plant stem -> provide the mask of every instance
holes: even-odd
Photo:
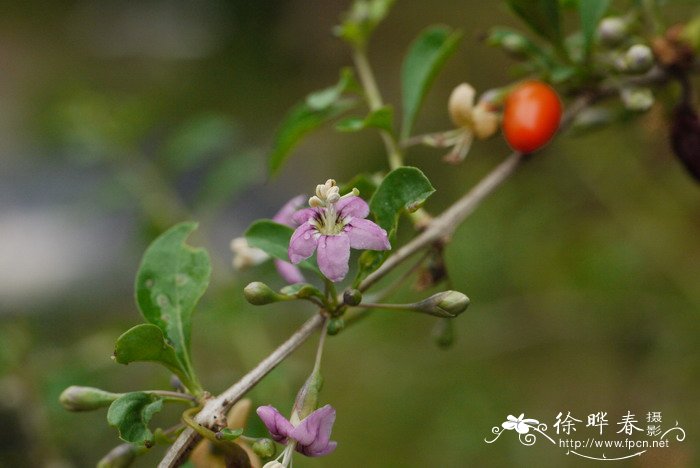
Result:
[[[321,314],[316,314],[302,325],[295,333],[255,367],[238,381],[218,396],[207,401],[204,407],[194,418],[196,423],[209,427],[218,426],[223,417],[238,400],[312,335],[324,322],[325,318]],[[169,468],[176,467],[183,463],[190,451],[201,437],[192,428],[188,428],[183,431],[175,442],[166,453],[158,466],[162,468]]]
[[[370,110],[375,111],[381,108],[384,104],[365,50],[364,48],[356,47],[353,51],[353,59],[361,82],[365,91],[365,94]],[[395,169],[403,165],[403,156],[400,148],[395,138],[391,133],[384,130],[380,130],[381,136],[387,151],[388,162],[391,169]]]

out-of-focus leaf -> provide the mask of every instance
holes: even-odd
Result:
[[[595,35],[598,24],[609,7],[610,0],[579,0],[578,5],[580,19],[583,38],[584,57],[588,57]]]
[[[339,80],[337,84],[322,90],[314,92],[308,95],[306,99],[306,103],[311,109],[322,110],[327,108],[337,102],[342,96],[342,94],[348,91],[360,91],[361,87],[357,82],[352,68],[346,67],[341,70]]]
[[[552,57],[535,43],[522,34],[507,28],[499,27],[494,27],[489,31],[489,35],[487,41],[490,45],[499,46],[503,46],[505,42],[511,41],[515,38],[518,42],[522,44],[522,52],[525,57],[537,60],[544,67],[550,67],[553,62]]]
[[[344,14],[343,19],[340,25],[336,26],[334,33],[349,43],[357,47],[364,47],[375,29],[388,14],[395,1],[396,0],[355,0],[349,10]]]
[[[109,408],[107,416],[108,423],[112,426],[117,428],[121,439],[128,442],[149,447],[154,444],[154,436],[147,426],[153,415],[161,410],[163,405],[163,399],[154,395],[141,392],[132,392],[123,395],[112,403]]]
[[[269,171],[271,175],[276,174],[288,158],[291,152],[300,142],[304,137],[327,122],[341,115],[354,107],[357,102],[353,99],[343,97],[343,93],[350,91],[358,91],[360,88],[355,79],[351,69],[346,68],[341,71],[338,83],[334,86],[309,94],[305,100],[290,110],[277,132],[272,152],[269,159]]]
[[[166,340],[161,328],[153,324],[141,324],[130,329],[118,338],[115,346],[114,357],[117,363],[126,364],[133,362],[151,361],[160,363],[179,377],[189,389],[191,382],[187,367],[179,359],[174,349]]]
[[[338,122],[335,127],[338,131],[347,132],[354,132],[369,128],[375,128],[389,132],[393,132],[393,108],[386,106],[369,113],[365,118],[355,117],[346,118]]]
[[[562,38],[560,22],[559,5],[558,0],[508,0],[509,7],[537,34],[551,42],[555,46],[560,47],[562,42]]]
[[[250,246],[258,248],[262,250],[272,257],[289,262],[288,250],[291,237],[294,231],[291,227],[268,220],[263,219],[255,222],[249,227],[245,234],[245,238]],[[299,263],[299,266],[318,272],[318,268],[308,260]]]
[[[178,172],[188,170],[203,163],[216,156],[227,153],[234,144],[237,134],[236,126],[226,116],[209,114],[198,116],[184,123],[174,131],[164,144],[163,155],[169,167]]]
[[[189,353],[191,328],[191,315],[196,304],[208,286],[211,270],[209,256],[203,248],[194,248],[185,244],[186,239],[196,227],[196,223],[187,222],[176,225],[164,233],[153,242],[145,252],[137,275],[135,287],[137,303],[142,314],[147,321],[159,327],[170,345],[174,348],[178,360],[189,375],[193,375]]]
[[[454,53],[463,33],[443,26],[431,26],[423,31],[411,45],[403,63],[401,73],[403,114],[401,135],[403,139],[409,136],[418,111],[426,95],[436,76],[450,55]]]

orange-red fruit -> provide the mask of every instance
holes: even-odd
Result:
[[[547,84],[537,81],[528,81],[519,85],[510,93],[506,99],[502,126],[506,140],[513,149],[525,153],[530,153],[542,147],[548,143],[556,132],[559,126],[562,112],[562,105],[556,92]]]

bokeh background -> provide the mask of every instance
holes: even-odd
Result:
[[[228,243],[257,218],[270,216],[290,197],[307,191],[330,176],[343,181],[358,173],[385,169],[383,146],[375,133],[337,134],[331,128],[308,137],[276,180],[265,177],[265,157],[282,114],[309,92],[335,83],[339,67],[350,65],[349,51],[331,32],[348,1],[45,1],[2,2],[0,15],[0,467],[89,467],[118,442],[116,431],[106,424],[105,411],[79,414],[64,412],[56,399],[68,384],[96,386],[115,391],[168,387],[169,374],[152,364],[117,365],[109,359],[116,336],[141,321],[133,299],[133,280],[141,254],[155,235],[178,221],[193,219],[201,224],[191,243],[209,248],[214,266],[212,285],[194,316],[194,361],[207,390],[219,392],[259,361],[314,311],[301,304],[254,308],[243,301],[242,286],[257,278],[281,287],[269,264],[244,274],[233,271]],[[565,134],[529,163],[460,227],[446,255],[453,286],[471,296],[473,306],[455,322],[455,345],[446,351],[435,346],[430,335],[434,318],[381,312],[329,340],[325,357],[323,400],[337,407],[336,454],[324,459],[296,459],[295,467],[342,467],[581,466],[585,464],[542,442],[528,449],[507,434],[492,446],[483,442],[508,414],[527,414],[551,425],[560,410],[584,419],[591,412],[607,411],[612,425],[629,410],[641,417],[649,411],[663,411],[665,428],[679,421],[689,438],[618,466],[698,466],[700,329],[700,187],[688,177],[669,150],[667,120],[675,91],[662,92],[651,112],[588,134]],[[429,2],[400,2],[373,38],[370,54],[386,101],[400,102],[399,71],[404,50],[422,28],[435,22],[466,29],[464,44],[438,78],[417,124],[418,133],[450,128],[444,105],[452,87],[467,80],[481,91],[513,80],[512,61],[478,40],[490,25],[520,25],[500,2],[436,0]],[[426,149],[410,150],[407,162],[423,169],[438,190],[426,207],[437,214],[509,153],[500,136],[475,146],[464,164],[456,168],[440,164],[441,153]],[[311,340],[249,395],[256,403],[288,408],[310,369],[315,346]],[[697,11],[697,2],[669,2],[664,11],[669,24]],[[155,466],[163,447],[140,459],[136,466]],[[154,420],[168,427],[178,415],[166,410]],[[404,289],[394,299],[410,300],[426,294]],[[261,423],[252,417],[250,431],[262,434]]]

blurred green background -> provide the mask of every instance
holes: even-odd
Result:
[[[339,134],[327,129],[308,138],[276,180],[265,179],[265,155],[283,113],[309,92],[335,83],[339,67],[350,64],[349,51],[330,33],[347,1],[69,1],[44,3],[32,0],[0,6],[0,262],[0,467],[90,467],[118,442],[116,431],[106,424],[105,411],[79,414],[65,412],[56,402],[61,390],[73,383],[117,391],[168,387],[169,374],[152,364],[117,365],[109,359],[116,336],[141,321],[132,296],[133,279],[144,249],[157,234],[179,220],[194,219],[201,225],[191,243],[209,248],[214,266],[212,285],[194,316],[194,361],[206,388],[216,394],[250,369],[314,311],[300,304],[254,308],[243,301],[242,286],[258,278],[281,287],[269,264],[245,273],[233,272],[228,244],[256,218],[269,217],[287,200],[329,177],[345,181],[358,173],[385,169],[384,149],[375,133]],[[336,453],[324,459],[296,459],[295,467],[342,467],[581,466],[588,464],[543,441],[528,449],[507,433],[491,446],[483,441],[510,414],[524,413],[551,426],[560,410],[585,420],[586,414],[607,410],[612,427],[629,409],[641,419],[649,411],[663,411],[665,428],[678,422],[689,434],[685,440],[618,466],[699,466],[700,337],[700,191],[669,151],[667,119],[674,93],[671,89],[646,115],[585,135],[564,135],[528,164],[460,227],[446,254],[454,288],[469,294],[473,306],[455,322],[455,346],[441,350],[430,339],[434,318],[381,312],[329,340],[325,356],[323,401],[335,405],[338,415],[332,438],[340,442]],[[434,0],[430,2],[400,2],[373,38],[370,54],[386,101],[399,103],[399,69],[405,48],[423,27],[436,22],[464,28],[467,37],[429,95],[415,132],[450,129],[444,105],[453,86],[467,80],[480,91],[512,81],[512,61],[478,40],[490,25],[520,25],[500,2]],[[466,162],[457,168],[440,164],[440,151],[410,150],[407,163],[422,168],[438,190],[426,207],[438,214],[509,153],[499,137],[475,145]],[[310,370],[315,346],[312,339],[249,394],[256,404],[272,403],[285,412]],[[670,2],[663,10],[670,24],[697,10],[695,2]],[[155,466],[164,449],[156,448],[135,466]],[[169,427],[178,415],[166,410],[154,420]],[[395,301],[425,296],[406,288]],[[262,424],[253,416],[250,429],[262,435]]]

